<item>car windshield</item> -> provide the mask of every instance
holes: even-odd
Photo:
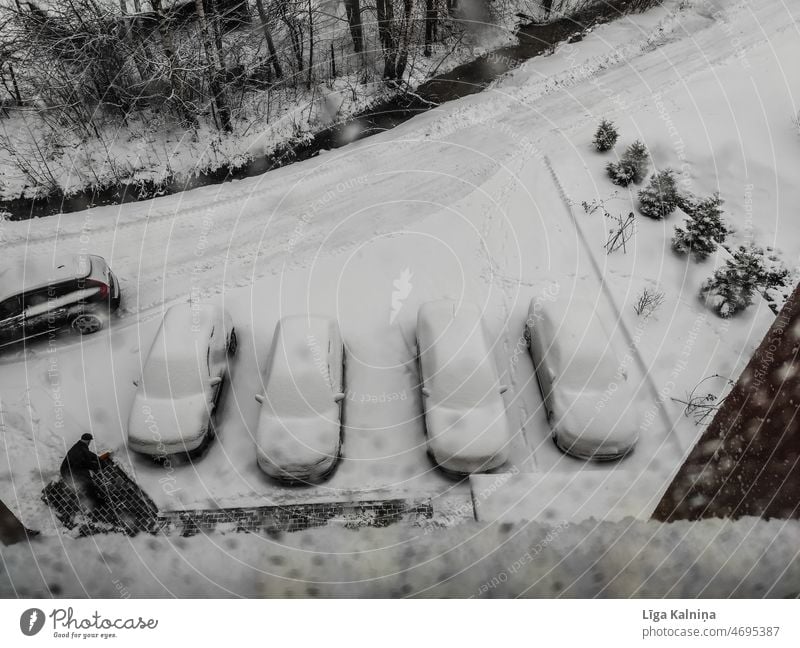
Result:
[[[470,358],[459,358],[452,361],[443,368],[432,378],[433,388],[433,394],[442,405],[454,407],[473,407],[495,391],[495,381],[487,362],[478,363],[472,362]]]
[[[0,303],[0,319],[9,317],[13,317],[20,314],[21,310],[19,300],[16,296]]]
[[[621,381],[621,368],[610,355],[603,355],[599,358],[596,353],[591,355],[579,353],[572,357],[564,358],[565,364],[558,379],[566,387],[580,389],[597,389],[603,392],[612,383]]]
[[[323,373],[313,366],[304,368],[296,367],[290,369],[286,364],[274,367],[269,377],[266,392],[267,401],[275,413],[284,416],[305,416],[312,413],[321,413],[328,409],[333,403],[333,397],[332,392]]]

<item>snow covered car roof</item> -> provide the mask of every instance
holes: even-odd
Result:
[[[91,255],[80,255],[76,254],[45,258],[40,256],[27,257],[24,264],[17,266],[7,266],[0,268],[0,301],[21,293],[44,288],[52,284],[71,279],[82,279],[88,277],[92,269]]]
[[[480,308],[474,304],[442,300],[423,304],[418,312],[417,337],[425,398],[425,411],[429,448],[439,466],[447,470],[462,473],[485,471],[501,465],[507,460],[510,435],[496,364],[484,327]]]
[[[322,478],[335,464],[338,457],[341,440],[341,425],[336,394],[340,385],[335,385],[328,363],[329,354],[333,344],[341,345],[337,323],[329,318],[311,315],[296,315],[282,318],[277,324],[264,381],[264,396],[260,412],[257,435],[257,455],[259,466],[269,475],[281,479],[316,480]]]

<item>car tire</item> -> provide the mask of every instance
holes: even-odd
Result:
[[[102,329],[103,325],[101,318],[94,314],[90,313],[84,313],[74,318],[71,323],[72,329],[82,335],[86,335],[94,333]]]

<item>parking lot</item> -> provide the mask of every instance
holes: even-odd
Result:
[[[126,448],[126,422],[142,363],[161,319],[160,309],[145,315],[135,324],[129,316],[80,343],[70,336],[60,337],[52,352],[42,344],[28,350],[26,368],[46,387],[33,390],[33,401],[43,428],[55,430],[58,437],[50,440],[51,452],[38,463],[42,486],[56,473],[61,444],[70,444],[85,428],[93,431],[98,449],[110,449],[132,469],[138,482],[163,510],[241,506],[342,497],[355,492],[470,494],[470,480],[456,481],[436,468],[427,455],[416,359],[415,329],[418,306],[428,300],[445,298],[470,300],[481,306],[503,382],[510,386],[504,397],[513,437],[509,463],[498,471],[512,474],[507,489],[531,490],[531,478],[539,485],[523,499],[551,505],[547,515],[568,516],[570,506],[584,514],[605,515],[608,501],[587,506],[585,499],[613,477],[629,486],[634,475],[642,491],[658,487],[641,479],[676,467],[682,451],[657,426],[642,438],[634,455],[615,463],[591,463],[564,456],[553,443],[522,332],[531,298],[545,303],[560,291],[587,290],[593,280],[592,270],[572,246],[553,248],[547,238],[535,235],[543,225],[537,218],[511,225],[495,205],[508,187],[501,176],[489,183],[483,219],[472,220],[457,210],[442,212],[410,229],[380,234],[347,250],[319,256],[315,261],[211,298],[231,312],[240,343],[217,415],[217,437],[203,456],[192,463],[169,462],[160,466]],[[338,320],[346,346],[346,366],[342,460],[328,480],[314,487],[285,487],[266,476],[256,464],[254,435],[259,405],[255,401],[276,321],[284,315],[304,312],[323,313]],[[552,183],[530,173],[531,191],[552,204]],[[51,406],[56,387],[59,401],[69,406],[56,409]],[[560,217],[563,225],[564,215],[541,214],[543,221]],[[510,195],[508,209],[525,195]],[[581,480],[596,480],[588,494]],[[495,259],[501,251],[505,259],[501,268]],[[538,509],[529,515],[544,515],[546,505]],[[497,507],[487,501],[486,514]]]

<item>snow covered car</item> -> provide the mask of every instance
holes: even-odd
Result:
[[[69,327],[81,334],[89,334],[100,330],[111,314],[120,305],[120,293],[118,281],[103,258],[95,255],[70,255],[53,258],[32,255],[22,266],[0,268],[0,347]]]
[[[537,378],[556,445],[567,454],[587,460],[616,460],[631,452],[637,443],[640,418],[635,393],[628,381],[628,372],[614,350],[610,331],[591,302],[573,297],[568,303],[551,302],[543,309],[536,299],[531,302],[525,335],[528,340]]]
[[[479,306],[472,304],[443,300],[424,303],[418,311],[417,342],[429,453],[437,465],[445,471],[460,474],[490,471],[507,462],[511,437],[502,394],[507,387],[500,384],[498,372]]]
[[[186,303],[169,307],[148,353],[128,420],[128,447],[137,452],[152,456],[156,459],[183,453],[192,454],[201,452],[214,436],[212,416],[217,406],[224,382],[229,373],[229,356],[235,353],[237,344],[236,335],[231,319],[224,309],[217,306]]]
[[[343,344],[337,323],[329,318],[309,315],[283,317],[277,324],[263,380],[264,391],[254,397],[261,405],[256,436],[257,461],[261,469],[272,478],[292,483],[320,482],[333,470],[340,456],[341,440],[341,415],[343,396]]]

